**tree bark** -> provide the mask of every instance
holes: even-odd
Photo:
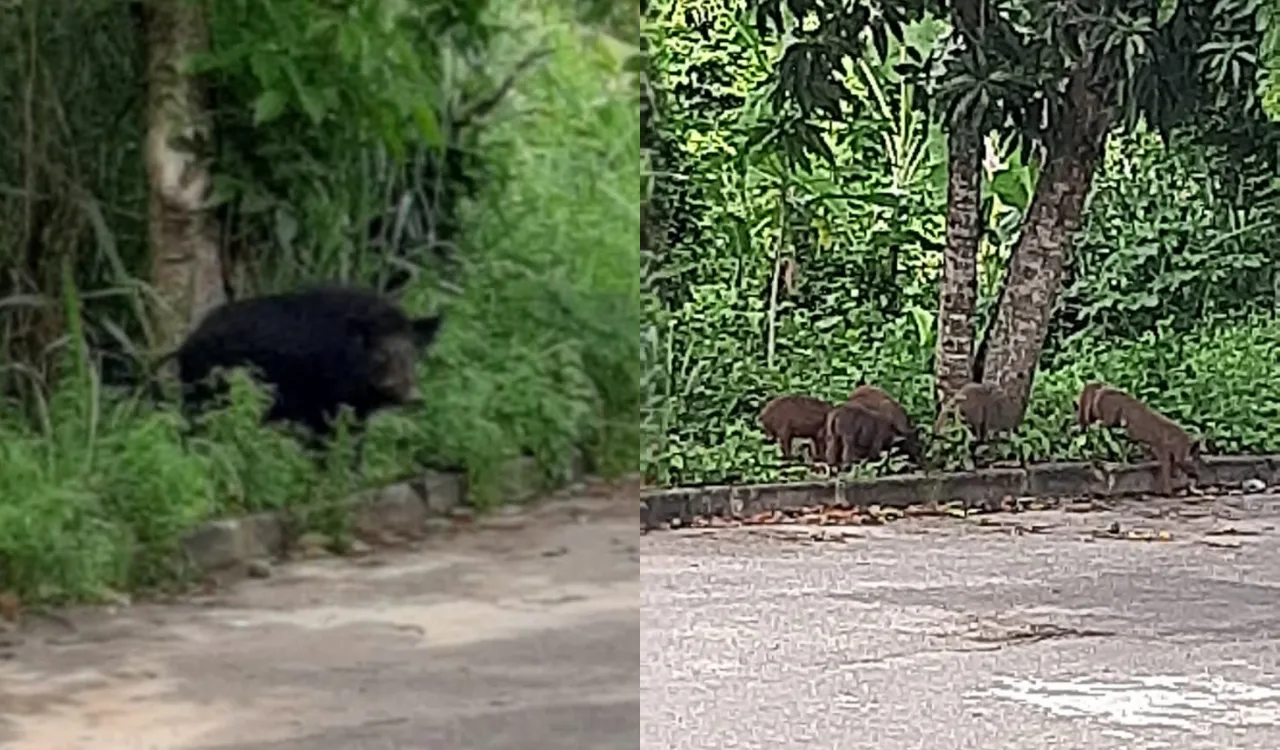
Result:
[[[1016,246],[1010,261],[983,365],[984,380],[1002,388],[1015,405],[1019,423],[1023,417],[1061,283],[1065,257],[1081,222],[1097,164],[1103,158],[1111,116],[1103,101],[1090,86],[1089,65],[1083,65],[1073,73],[1068,88],[1069,106],[1048,149],[1048,160],[1040,176]]]
[[[983,147],[981,135],[972,125],[956,123],[950,128],[949,141],[947,233],[939,307],[935,367],[936,404],[939,409],[972,378],[974,321],[977,292],[977,257],[983,228],[980,202]]]
[[[946,244],[940,293],[935,356],[935,390],[937,411],[968,382],[973,379],[974,318],[977,296],[977,259],[983,228],[981,208],[981,171],[984,152],[982,129],[970,117],[957,117],[948,127],[948,183]],[[951,9],[951,23],[971,55],[980,44],[983,30],[982,0],[956,0]]]
[[[225,301],[216,218],[209,204],[212,182],[208,161],[210,133],[205,93],[197,80],[180,68],[186,56],[203,50],[208,43],[203,3],[190,0],[146,0],[143,17],[148,51],[147,127],[145,157],[150,189],[149,218],[152,282],[160,302],[154,316],[153,344],[166,349],[175,346],[204,314]]]

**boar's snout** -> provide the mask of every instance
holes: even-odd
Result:
[[[425,400],[420,388],[415,384],[410,386],[408,390],[402,397],[402,404],[411,406],[423,404]]]

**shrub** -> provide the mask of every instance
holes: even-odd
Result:
[[[1014,436],[991,444],[991,458],[1035,461],[1104,459],[1135,460],[1139,450],[1121,436],[1096,427],[1081,435],[1074,425],[1074,402],[1083,384],[1098,379],[1129,391],[1207,440],[1209,452],[1270,453],[1280,448],[1280,320],[1255,316],[1234,326],[1208,325],[1181,334],[1158,332],[1130,342],[1081,336],[1067,343],[1054,363],[1037,373],[1026,418]],[[757,423],[757,414],[769,397],[785,392],[807,393],[834,401],[845,399],[860,374],[893,392],[919,426],[928,429],[933,420],[932,381],[927,367],[932,343],[901,321],[884,326],[876,339],[854,343],[839,335],[798,359],[784,360],[773,370],[739,361],[716,375],[731,377],[731,388],[710,388],[704,379],[686,383],[682,399],[665,403],[670,412],[664,448],[644,466],[648,481],[665,484],[687,484],[732,481],[777,481],[808,476],[805,467],[781,468],[777,446],[767,443]],[[954,445],[935,450],[945,468],[956,468],[964,458]],[[897,466],[881,465],[875,471],[893,471]]]

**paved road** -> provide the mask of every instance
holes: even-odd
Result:
[[[976,520],[914,519],[809,541],[794,529],[652,532],[642,542],[641,745],[644,750],[930,749],[1021,750],[1028,748],[1280,748],[1280,549],[1276,549],[1279,499],[1237,497],[1197,503],[1130,504],[1104,514],[1027,513]],[[1096,539],[1090,532],[1113,523],[1169,533],[1171,541]],[[1211,534],[1232,528],[1247,534]]]
[[[332,560],[282,566],[270,580],[250,581],[203,602],[77,613],[75,633],[67,636],[51,624],[22,635],[23,643],[0,668],[0,748],[7,750],[395,750],[634,750],[638,745],[638,536],[634,498],[557,505],[522,529],[497,530],[356,561]],[[556,516],[556,510],[576,512],[579,523]]]

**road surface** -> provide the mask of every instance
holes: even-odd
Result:
[[[813,536],[796,527],[650,533],[642,540],[641,747],[645,750],[929,749],[944,750],[1280,748],[1280,673],[1277,662],[1280,621],[1280,551],[1277,547],[1280,497],[1236,497],[1196,502],[1127,503],[1110,512],[1002,514],[981,519],[916,519]],[[1165,530],[1168,542],[1096,537],[1091,533],[1114,523],[1144,539]]]
[[[634,490],[629,498],[561,504],[526,522],[508,517],[501,523],[525,528],[492,530],[355,560],[334,559],[281,566],[269,579],[248,581],[203,601],[72,613],[76,631],[69,634],[48,622],[26,633],[0,667],[0,748],[7,750],[507,750],[634,750],[638,745],[638,531]],[[577,518],[555,517],[557,509]]]

